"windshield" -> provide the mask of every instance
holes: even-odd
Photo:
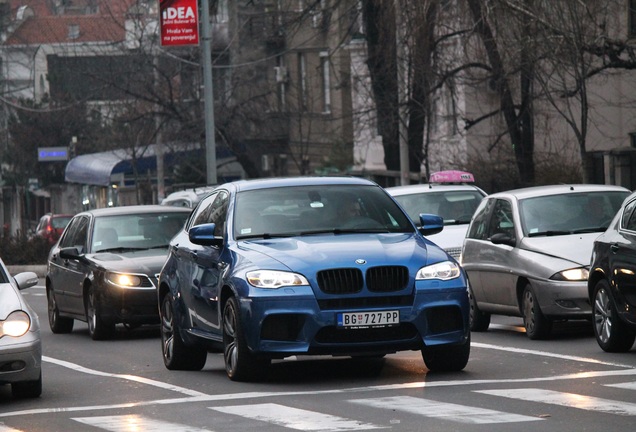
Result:
[[[519,201],[519,209],[524,235],[529,236],[559,235],[575,233],[592,232],[601,232],[606,230],[609,224],[621,206],[624,199],[628,196],[629,192],[612,192],[601,191],[597,192],[573,193],[530,198]]]
[[[339,233],[348,232],[413,232],[413,227],[408,218],[384,191],[377,186],[343,185],[323,185],[274,188],[242,192],[237,195],[234,216],[234,235],[236,239],[256,237],[299,235],[308,235],[329,232]]]
[[[483,198],[483,195],[477,191],[447,191],[445,192],[427,192],[408,195],[394,196],[395,200],[399,202],[408,214],[411,219],[418,225],[420,224],[419,217],[420,213],[436,214],[442,217],[445,225],[464,224],[468,224],[475,210]]]
[[[91,252],[102,252],[108,250],[139,250],[163,247],[167,247],[169,242],[184,224],[190,213],[182,213],[152,214],[135,214],[100,217],[96,218],[94,225]]]

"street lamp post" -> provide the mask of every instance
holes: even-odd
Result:
[[[206,151],[206,161],[207,185],[212,185],[217,184],[215,130],[214,107],[211,51],[212,47],[211,40],[211,33],[209,7],[209,0],[201,0],[202,18],[202,34],[201,55],[203,64],[204,86],[204,100]]]

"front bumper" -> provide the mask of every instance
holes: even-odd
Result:
[[[41,361],[42,355],[40,331],[27,332],[27,334],[19,338],[13,338],[6,336],[0,338],[0,384],[6,384],[27,381],[35,381],[39,379],[41,371]]]
[[[113,323],[142,324],[154,324],[159,323],[158,302],[155,288],[139,289],[122,288],[114,286],[107,286],[106,289],[97,291],[97,308],[100,315],[103,320]]]
[[[543,314],[552,318],[569,318],[576,319],[591,318],[591,307],[588,295],[587,285],[587,281],[575,282],[571,282],[546,280],[533,280],[531,283]]]
[[[321,354],[344,355],[391,353],[406,350],[417,350],[430,346],[462,343],[469,335],[468,312],[468,301],[466,287],[440,290],[421,290],[411,297],[411,304],[396,306],[389,304],[371,307],[321,309],[310,288],[285,288],[282,295],[244,298],[240,300],[241,316],[248,345],[253,352],[276,357],[283,357],[295,354]],[[393,327],[353,329],[345,329],[337,327],[337,314],[342,312],[399,310],[400,324]]]

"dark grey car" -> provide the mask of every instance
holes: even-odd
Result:
[[[462,264],[469,278],[471,303],[471,330],[484,332],[489,326],[491,314],[522,316],[527,335],[531,339],[545,338],[551,334],[553,320],[576,319],[591,319],[591,309],[586,288],[593,242],[607,227],[629,193],[626,188],[604,185],[558,185],[527,188],[493,194],[483,200],[473,216],[462,250]]]

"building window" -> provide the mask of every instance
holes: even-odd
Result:
[[[298,53],[298,69],[299,89],[298,87],[299,95],[299,111],[307,111],[308,107],[308,89],[307,76],[306,59],[304,53]]]
[[[331,105],[330,82],[330,66],[328,52],[320,52],[320,63],[322,95],[322,109],[323,113],[331,113]]]
[[[628,25],[629,37],[636,37],[636,0],[629,0]]]

